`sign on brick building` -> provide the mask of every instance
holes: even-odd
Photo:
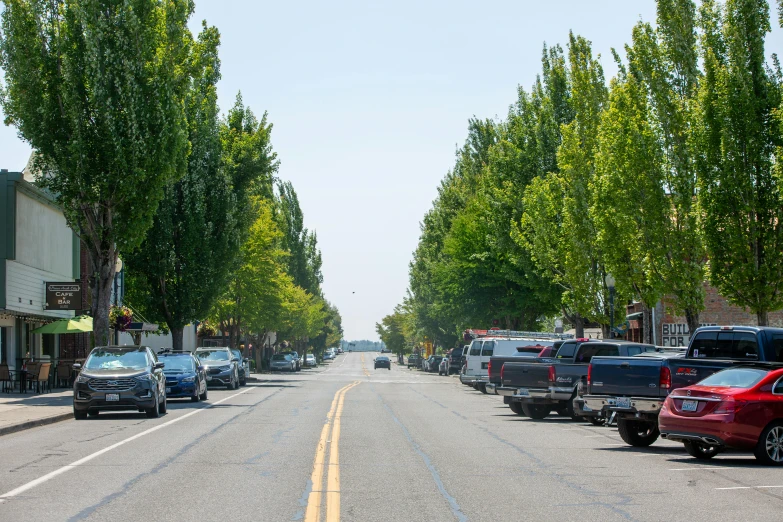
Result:
[[[663,346],[671,346],[675,347],[680,346],[687,346],[690,338],[690,332],[687,323],[662,323],[662,336],[661,338]],[[700,326],[715,326],[715,323],[700,323]]]

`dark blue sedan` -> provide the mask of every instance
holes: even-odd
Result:
[[[166,380],[166,393],[168,398],[189,398],[194,402],[208,399],[207,393],[206,374],[204,368],[191,352],[167,352],[158,355],[160,361],[165,363],[164,372]]]

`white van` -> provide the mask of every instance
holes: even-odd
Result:
[[[553,342],[555,336],[546,333],[538,334],[534,332],[525,332],[523,336],[503,336],[478,338],[473,340],[468,351],[465,371],[460,376],[460,381],[464,384],[478,386],[488,383],[488,364],[491,356],[516,356],[520,341],[544,341]]]

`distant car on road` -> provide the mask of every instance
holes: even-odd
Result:
[[[660,433],[665,439],[682,442],[690,455],[701,460],[709,459],[727,449],[752,451],[759,462],[770,465],[783,465],[783,366],[758,363],[745,366],[738,366],[715,373],[696,384],[674,390],[665,400],[658,418]]]
[[[374,369],[383,368],[391,369],[391,362],[389,358],[385,356],[378,356],[374,361]]]
[[[194,402],[207,399],[206,369],[191,352],[184,351],[182,352],[169,352],[157,354],[159,358],[165,365],[163,372],[166,378],[166,398],[189,398]]]
[[[242,360],[234,355],[228,347],[211,347],[197,349],[195,353],[201,364],[206,369],[208,386],[225,386],[229,389],[238,389],[240,384],[238,366]]]
[[[449,374],[449,358],[444,356],[440,362],[438,370],[439,375],[444,375],[448,376]]]
[[[300,355],[296,352],[294,351],[291,351],[287,352],[280,352],[286,355],[290,355],[296,363],[296,367],[295,371],[300,371],[302,366],[302,359]]]
[[[83,366],[74,363],[74,370],[82,370],[75,381],[73,391],[73,417],[78,420],[86,419],[88,415],[93,416],[104,410],[136,410],[146,412],[147,417],[156,418],[167,411],[165,376],[163,372],[164,365],[150,348],[142,346],[109,346],[93,348]]]
[[[310,367],[316,366],[316,362],[314,354],[308,353],[310,354],[306,354],[305,359],[305,361],[304,365]]]
[[[413,367],[419,367],[421,363],[421,356],[417,353],[412,353],[408,358],[408,360],[407,365],[410,370]]]

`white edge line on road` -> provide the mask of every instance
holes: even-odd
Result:
[[[781,488],[783,488],[783,485],[771,485],[767,486],[751,486],[733,487],[713,488],[716,490],[735,490],[758,489]]]
[[[695,467],[695,466],[690,468],[672,468],[667,471],[695,471],[708,470],[706,471],[713,470],[718,470],[735,469],[731,467],[706,466]]]
[[[250,391],[255,387],[251,387],[213,403],[209,403],[206,407],[200,408],[190,412],[182,416],[153,427],[107,447],[89,455],[70,464],[66,465],[0,496],[0,504],[9,498],[14,497],[46,482],[64,473],[96,458],[127,443],[142,437],[163,428],[171,425],[226,401]]]

